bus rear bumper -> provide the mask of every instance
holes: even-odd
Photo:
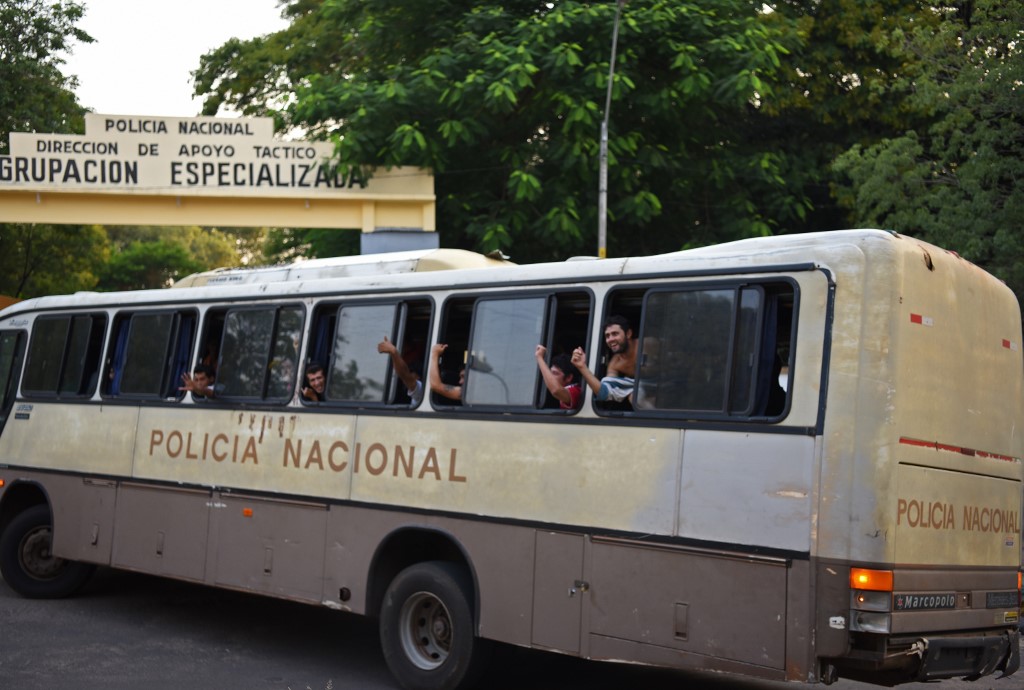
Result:
[[[903,683],[933,681],[942,679],[963,678],[972,681],[998,672],[1001,678],[1013,674],[1020,668],[1020,632],[1016,630],[997,632],[977,632],[971,635],[904,637],[875,640],[875,650],[854,650],[845,657],[832,659],[826,667],[827,673],[821,677],[828,683],[838,677],[892,687]]]
[[[924,681],[958,677],[974,680],[998,671],[1005,677],[1016,672],[1020,666],[1020,633],[1015,630],[998,635],[991,635],[962,638],[921,638],[912,646],[921,654],[921,661],[915,681]]]

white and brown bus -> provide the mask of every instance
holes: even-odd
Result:
[[[515,266],[478,257],[467,270],[445,250],[197,276],[180,289],[38,298],[0,311],[0,569],[9,587],[28,597],[61,597],[75,592],[98,565],[166,576],[378,617],[387,664],[404,687],[438,690],[472,683],[491,641],[602,659],[814,683],[849,677],[882,684],[1011,673],[1018,670],[1022,488],[1022,335],[1019,305],[1007,286],[951,252],[885,231],[846,231],[750,240],[660,256]],[[638,362],[629,399],[604,402],[588,390],[579,409],[562,409],[545,388],[534,353],[540,343],[550,356],[583,348],[595,375],[604,376],[604,322],[613,314],[629,320]],[[448,344],[438,368],[448,377],[466,367],[461,399],[411,396],[376,345],[387,335],[413,371],[427,381],[431,345]],[[212,398],[182,393],[180,378],[204,360],[216,367]],[[299,394],[301,372],[315,360],[327,372],[323,400],[309,404]]]

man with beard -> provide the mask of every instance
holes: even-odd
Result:
[[[599,401],[631,402],[636,373],[636,364],[637,342],[629,322],[625,317],[616,315],[608,318],[604,326],[604,341],[612,355],[608,364],[605,377],[599,380],[588,367],[586,353],[579,347],[574,350],[571,361]]]

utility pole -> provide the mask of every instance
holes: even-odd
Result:
[[[605,107],[601,126],[599,156],[599,187],[598,210],[598,257],[602,259],[607,258],[607,197],[608,135],[609,121],[616,57],[619,26],[621,12],[626,0],[617,0],[617,6],[614,20],[611,53]]]

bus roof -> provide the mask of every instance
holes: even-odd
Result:
[[[219,285],[235,285],[359,276],[368,276],[474,268],[486,268],[516,265],[507,260],[464,250],[443,248],[305,260],[283,265],[251,268],[221,268],[189,275],[175,282],[174,287],[195,287]]]
[[[381,291],[431,290],[460,285],[518,285],[555,280],[568,283],[646,275],[757,271],[766,267],[827,266],[854,245],[867,252],[923,251],[945,251],[916,239],[883,230],[843,230],[748,239],[660,255],[558,262],[520,265],[461,250],[443,249],[312,260],[277,268],[220,270],[199,274],[188,284],[189,277],[179,282],[197,291],[187,297],[187,301],[234,300],[254,297],[254,287],[262,297],[292,298],[310,294],[366,294]],[[39,309],[100,308],[129,304],[157,304],[178,303],[186,299],[180,290],[155,289],[112,293],[83,292],[61,296],[47,296],[26,300],[5,309],[0,318]]]

